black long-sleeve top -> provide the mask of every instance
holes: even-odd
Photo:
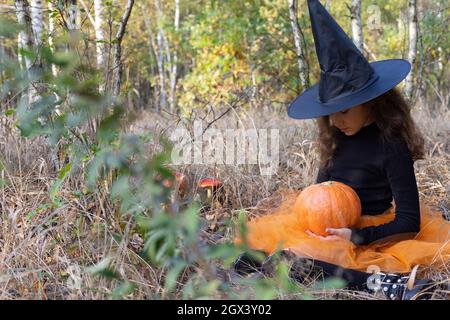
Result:
[[[374,241],[391,235],[403,233],[418,232],[420,228],[420,211],[419,198],[412,158],[406,143],[402,140],[383,142],[380,136],[380,130],[374,121],[369,125],[361,128],[355,135],[347,136],[340,131],[338,135],[338,147],[332,158],[331,166],[327,169],[320,169],[316,181],[318,183],[329,180],[339,181],[352,187],[361,199],[362,213],[373,215],[380,214],[392,207],[393,197],[396,205],[395,219],[387,224],[359,229],[353,227],[351,241],[359,245],[364,245]]]

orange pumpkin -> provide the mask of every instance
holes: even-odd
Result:
[[[309,230],[315,233],[323,236],[327,235],[326,228],[338,228],[351,227],[355,225],[361,215],[361,205],[360,200],[356,192],[350,187],[340,182],[334,181],[328,181],[312,185],[304,189],[297,198],[293,208],[293,213],[297,216],[297,220],[303,230]]]

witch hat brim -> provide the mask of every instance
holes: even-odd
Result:
[[[316,118],[338,112],[366,102],[379,96],[393,88],[407,76],[411,68],[410,62],[402,59],[392,59],[373,62],[369,63],[353,42],[318,0],[307,0],[309,13],[316,52],[320,67],[320,79],[318,83],[305,91],[288,106],[288,115],[293,118],[300,119]]]
[[[410,71],[411,66],[408,61],[401,59],[389,59],[369,63],[375,72],[373,78],[369,80],[367,84],[357,91],[350,94],[333,99],[323,103],[317,99],[318,95],[319,83],[314,85],[305,91],[292,102],[288,108],[288,113],[289,117],[297,119],[305,119],[316,118],[345,110],[371,100],[383,94],[393,88],[405,78]]]

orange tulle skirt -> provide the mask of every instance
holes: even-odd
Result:
[[[352,242],[343,239],[335,240],[325,240],[312,237],[300,229],[292,212],[291,208],[300,191],[290,191],[283,195],[283,200],[281,204],[266,214],[252,219],[247,224],[247,231],[246,238],[247,244],[250,248],[264,251],[269,255],[280,249],[289,248],[298,255],[331,263],[347,268],[362,271],[378,269],[385,272],[409,272],[416,264],[441,267],[447,267],[450,260],[450,223],[442,218],[442,213],[429,207],[421,201],[420,205],[421,223],[421,229],[418,234],[410,235],[403,234],[378,240],[366,246],[356,246]],[[360,228],[384,224],[394,219],[395,215],[395,202],[392,208],[379,215],[362,215],[356,227]],[[235,244],[241,244],[243,240],[242,236],[237,235],[235,239]]]

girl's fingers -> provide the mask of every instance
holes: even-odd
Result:
[[[327,228],[326,231],[330,234],[334,235],[346,240],[350,240],[351,238],[351,230],[347,228],[340,228],[336,229],[332,228]]]
[[[316,238],[324,238],[321,236],[316,234],[309,230],[306,230],[306,232],[307,234]]]
[[[316,237],[317,237],[319,236],[309,230],[306,230],[306,233],[311,236]]]
[[[341,239],[339,236],[335,235],[329,235],[331,236],[323,237],[324,240],[334,240]]]
[[[340,237],[334,235],[328,236],[324,236],[318,235],[314,233],[309,230],[304,231],[309,235],[319,239],[326,240],[334,240],[338,238]]]
[[[339,236],[342,235],[342,231],[341,229],[327,228],[326,231],[327,232],[330,234]]]

